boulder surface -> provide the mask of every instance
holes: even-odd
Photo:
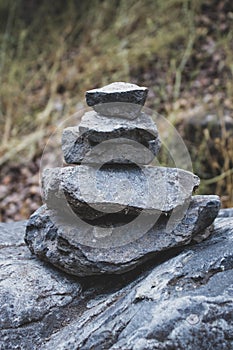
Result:
[[[67,317],[67,313],[71,303],[81,294],[81,285],[72,278],[58,271],[32,256],[25,245],[24,237],[26,222],[15,222],[17,223],[0,224],[0,331],[0,349],[22,349],[26,350],[37,349],[43,340],[52,334],[55,330],[59,329]]]
[[[100,276],[74,279],[31,256],[23,241],[26,222],[0,224],[0,262],[1,314],[0,349],[49,350],[53,349],[62,350],[91,349],[152,350],[194,350],[199,349],[232,350],[233,343],[233,221],[229,211],[221,210],[219,218],[215,219],[211,235],[205,241],[190,245],[182,251],[175,250],[163,255],[159,261],[152,259],[133,271],[120,275]]]
[[[154,267],[149,271],[142,273],[139,278],[114,293],[103,294],[87,304],[87,309],[78,320],[74,321],[52,336],[44,348],[46,350],[53,348],[60,350],[88,349],[141,350],[195,350],[199,349],[206,350],[212,349],[217,350],[232,350],[233,344],[233,220],[225,219],[217,219],[215,222],[213,235],[204,242],[190,247],[176,256]]]

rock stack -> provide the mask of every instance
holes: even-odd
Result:
[[[45,204],[32,215],[27,225],[25,240],[32,252],[42,259],[48,261],[68,273],[79,276],[120,273],[133,269],[137,265],[152,257],[163,258],[163,253],[187,245],[188,243],[202,240],[210,234],[210,226],[217,215],[220,205],[219,197],[213,195],[191,196],[199,184],[199,178],[192,173],[181,169],[149,165],[159,152],[161,142],[160,141],[157,128],[151,117],[141,111],[147,96],[147,88],[125,83],[114,83],[99,89],[91,90],[86,92],[86,101],[94,110],[84,114],[79,126],[65,128],[62,138],[62,147],[66,163],[73,165],[60,168],[46,169],[43,174],[42,184]]]

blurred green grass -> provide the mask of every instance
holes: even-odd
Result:
[[[75,112],[79,107],[84,106],[84,91],[115,81],[129,81],[148,86],[150,90],[147,105],[165,116],[178,127],[182,135],[186,138],[183,126],[187,119],[185,115],[199,106],[204,114],[214,110],[219,115],[229,113],[232,119],[233,71],[233,5],[230,1],[188,0],[114,0],[64,1],[60,0],[53,2],[34,0],[0,1],[0,165],[12,161],[20,163],[41,156],[43,142],[58,121]],[[223,134],[216,143],[224,162],[216,167],[216,161],[209,151],[209,144],[203,130],[202,139],[191,143],[186,139],[193,161],[194,171],[204,178],[209,179],[227,172],[227,175],[210,184],[204,182],[200,192],[216,192],[225,197],[225,206],[233,206],[233,183],[231,146],[224,147],[231,134]],[[203,169],[208,162],[208,169]],[[207,155],[209,160],[203,161]]]

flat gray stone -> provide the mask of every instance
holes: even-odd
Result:
[[[109,116],[117,116],[130,119],[135,119],[140,111],[145,102],[147,96],[148,90],[146,87],[140,87],[134,84],[127,83],[123,82],[116,82],[98,89],[93,89],[86,92],[86,99],[87,105],[93,107],[98,113]]]
[[[138,167],[111,165],[100,168],[94,166],[80,165],[81,166],[46,169],[43,174],[42,179],[44,199],[50,209],[55,209],[64,208],[68,205],[82,218],[93,220],[107,214],[112,213],[139,215],[142,211],[148,214],[153,214],[157,212],[169,212],[173,209],[182,205],[191,197],[193,191],[199,184],[199,178],[192,173],[181,169],[160,167],[144,166]]]
[[[0,349],[19,349],[30,350],[39,348],[39,344],[56,331],[65,320],[69,306],[81,292],[81,285],[72,278],[60,272],[51,266],[33,257],[30,253],[24,241],[26,221],[6,224],[0,224]]]
[[[215,220],[212,237],[201,243],[190,247],[176,256],[150,269],[144,266],[144,270],[139,278],[114,292],[108,293],[104,291],[87,303],[87,308],[80,317],[63,328],[49,339],[43,349],[72,350],[78,349],[87,350],[91,349],[134,350],[211,350],[232,350],[233,344],[233,221],[228,218]],[[106,279],[99,282],[106,285]]]
[[[95,163],[103,164],[107,162],[118,163],[126,163],[133,162],[139,164],[150,164],[159,151],[161,143],[158,136],[158,131],[156,126],[151,117],[141,112],[138,117],[132,121],[126,119],[116,118],[108,118],[93,111],[84,114],[79,126],[66,128],[63,132],[62,139],[62,148],[66,163],[70,164],[91,163]]]
[[[147,215],[138,222],[131,223],[130,229],[124,230],[124,224],[117,230],[112,229],[109,234],[104,235],[105,231],[101,231],[101,228],[97,226],[87,225],[80,220],[79,224],[72,222],[72,218],[65,220],[62,219],[57,211],[49,210],[44,206],[37,210],[31,217],[28,223],[26,231],[25,239],[31,251],[40,258],[53,264],[68,273],[79,276],[83,276],[103,274],[119,274],[133,269],[138,265],[153,257],[161,258],[161,253],[175,248],[184,246],[192,241],[204,239],[210,234],[209,227],[217,215],[220,205],[220,201],[218,196],[193,196],[188,208],[185,208],[177,223],[177,217],[172,218],[171,216],[161,215],[159,219],[154,218],[154,222]],[[152,223],[151,228],[146,229],[149,219]],[[169,230],[169,219],[171,223]]]

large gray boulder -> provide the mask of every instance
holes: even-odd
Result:
[[[140,111],[145,102],[147,96],[148,90],[146,87],[140,87],[135,84],[133,84],[122,82],[115,82],[101,88],[95,89],[90,90],[86,92],[86,99],[87,105],[93,107],[98,113],[109,116],[117,116],[130,119],[135,119]]]
[[[163,254],[159,259],[151,259],[131,272],[121,275],[73,279],[31,256],[23,241],[26,222],[0,224],[0,250],[1,312],[0,349],[47,350],[87,350],[91,349],[144,350],[193,350],[200,349],[231,350],[233,346],[233,224],[232,211],[220,210],[220,217],[215,220],[211,236],[201,243],[193,244],[182,251],[175,249]]]
[[[138,167],[110,165],[104,167],[81,165],[76,167],[54,168],[45,170],[43,174],[42,184],[45,201],[50,209],[66,208],[67,202],[75,213],[86,220],[91,220],[102,217],[108,213],[115,213],[119,212],[119,217],[123,214],[138,215],[142,211],[148,214],[152,214],[164,212],[168,213],[175,208],[184,204],[191,196],[194,189],[198,187],[200,181],[198,177],[192,173],[181,169],[173,168],[144,166]]]
[[[138,350],[195,350],[199,349],[206,350],[231,350],[233,345],[233,220],[228,218],[215,220],[213,235],[208,240],[184,250],[185,251],[141,274],[138,279],[113,293],[102,293],[87,304],[87,308],[80,317],[52,336],[43,349],[71,350],[78,349],[87,350],[91,349]]]
[[[131,120],[116,118],[109,118],[92,111],[85,113],[79,125],[74,127],[69,127],[64,129],[62,137],[62,148],[65,160],[67,164],[96,163],[103,164],[107,162],[118,163],[126,163],[133,162],[139,164],[150,164],[159,151],[161,143],[158,136],[158,131],[156,126],[151,117],[141,112],[136,120]]]
[[[131,270],[144,262],[150,258],[155,256],[159,261],[163,252],[186,245],[192,241],[200,241],[205,238],[210,234],[210,229],[207,229],[211,224],[217,215],[220,205],[220,201],[218,196],[194,196],[191,200],[189,206],[179,212],[175,212],[169,216],[163,215],[159,217],[149,216],[143,216],[135,219],[127,225],[122,224],[122,226],[111,227],[103,228],[96,225],[87,224],[81,220],[75,222],[74,217],[61,219],[61,213],[48,209],[44,206],[37,210],[31,217],[28,222],[26,232],[25,239],[31,251],[43,260],[48,261],[68,273],[79,276],[83,276],[103,274],[119,274]]]

